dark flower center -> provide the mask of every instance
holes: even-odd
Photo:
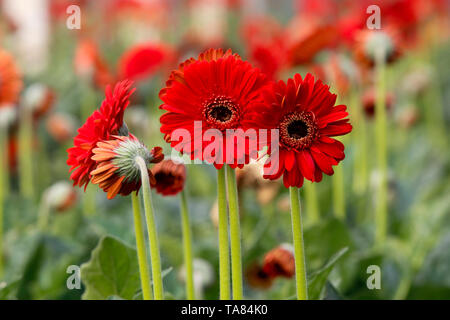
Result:
[[[223,105],[215,105],[217,106],[212,106],[212,107],[209,113],[211,117],[217,120],[217,121],[224,122],[228,121],[232,116],[233,113],[232,112],[227,106]]]
[[[300,139],[307,136],[308,134],[308,125],[302,120],[293,120],[287,127],[287,131],[290,136],[296,139]]]
[[[310,147],[315,140],[317,139],[318,135],[318,130],[314,114],[311,112],[293,112],[284,116],[280,122],[280,141],[286,148],[290,149],[294,149],[301,150]]]
[[[203,112],[204,120],[213,128],[221,130],[232,129],[238,127],[240,118],[239,109],[237,105],[229,98],[219,96],[207,101],[204,105]]]

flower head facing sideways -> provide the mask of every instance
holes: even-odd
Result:
[[[236,143],[227,149],[225,137],[220,143],[221,149],[209,159],[203,151],[213,142],[204,140],[199,144],[193,143],[197,136],[202,137],[204,132],[209,129],[215,129],[215,132],[225,134],[226,130],[249,129],[250,120],[247,110],[257,103],[262,101],[261,90],[268,82],[265,75],[235,54],[231,50],[209,49],[203,53],[196,59],[191,58],[180,65],[178,69],[172,72],[164,88],[160,92],[160,98],[164,103],[159,107],[167,112],[160,117],[161,131],[167,140],[177,151],[191,155],[191,159],[200,159],[213,163],[219,170],[225,162],[233,167],[242,167],[244,162],[248,163],[249,148],[243,152],[236,150]],[[189,132],[190,138],[181,142],[174,139],[174,132],[178,129],[183,129]],[[201,123],[201,131],[195,127],[195,123]]]
[[[142,157],[147,164],[160,162],[164,157],[161,147],[156,147],[149,151],[137,138],[131,134],[128,136],[114,136],[109,140],[99,141],[93,151],[94,155],[91,160],[96,161],[96,167],[91,173],[92,178],[91,183],[96,184],[107,193],[108,199],[112,199],[118,194],[125,196],[129,195],[131,192],[140,190],[141,184],[141,175],[140,170],[135,160],[137,156]],[[155,179],[150,170],[148,170],[149,177],[151,182],[155,184]]]
[[[75,185],[86,188],[90,181],[91,173],[96,167],[96,162],[92,158],[94,149],[99,141],[108,140],[114,135],[127,135],[128,133],[123,121],[124,112],[130,103],[129,98],[135,89],[131,89],[132,82],[126,80],[116,84],[113,92],[108,85],[105,91],[105,98],[99,110],[96,110],[86,121],[82,127],[78,130],[78,134],[74,139],[74,147],[68,149],[68,158],[67,163],[70,167],[71,177]]]
[[[320,80],[315,81],[313,76],[308,73],[304,79],[297,73],[293,79],[289,79],[286,84],[283,80],[273,84],[271,88],[264,91],[264,103],[258,106],[251,112],[255,125],[263,128],[279,130],[279,148],[277,152],[272,150],[270,140],[268,144],[269,158],[266,162],[264,169],[264,178],[274,180],[283,176],[283,182],[286,187],[294,186],[301,187],[305,178],[311,181],[318,182],[322,180],[322,173],[333,175],[333,165],[344,159],[344,145],[333,137],[347,134],[352,130],[345,105],[336,105],[336,95],[331,93],[328,86],[323,84]],[[271,166],[267,165],[274,160],[279,165]]]

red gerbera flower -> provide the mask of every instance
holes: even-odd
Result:
[[[335,106],[336,98],[335,94],[330,93],[329,88],[319,80],[315,82],[313,76],[308,73],[304,79],[297,73],[293,79],[289,79],[287,83],[280,81],[264,92],[265,99],[264,103],[253,110],[252,115],[256,124],[265,129],[279,129],[279,151],[273,150],[269,140],[268,152],[270,156],[265,165],[264,172],[264,178],[274,180],[283,175],[283,182],[286,187],[295,186],[301,188],[304,178],[318,182],[322,180],[322,171],[328,175],[333,175],[333,165],[344,159],[344,144],[330,137],[348,134],[352,130],[352,126],[348,123],[346,105]],[[268,165],[277,163],[276,167]],[[273,168],[277,168],[276,172]]]
[[[153,167],[151,171],[155,179],[151,186],[156,189],[156,191],[164,196],[175,195],[182,191],[183,189],[186,178],[186,169],[184,163],[177,163],[169,159],[170,160],[165,160],[157,164]]]
[[[229,51],[210,49],[200,55],[198,59],[191,58],[180,65],[179,69],[172,72],[166,84],[166,88],[161,90],[160,97],[164,103],[159,107],[167,111],[160,119],[162,125],[161,132],[165,134],[165,139],[178,151],[191,155],[192,159],[199,159],[214,163],[217,168],[221,168],[224,162],[233,166],[243,166],[243,162],[248,163],[248,149],[243,147],[238,150],[226,150],[226,139],[223,139],[223,148],[220,150],[221,154],[214,154],[212,160],[205,156],[203,152],[212,142],[206,140],[199,144],[194,142],[197,137],[201,138],[206,129],[217,129],[224,133],[228,129],[249,128],[248,109],[261,101],[261,90],[267,83],[267,79],[260,71],[241,59],[238,55]],[[177,129],[186,129],[190,134],[190,138],[183,142],[172,141],[172,133]],[[196,131],[194,124],[198,120],[202,125],[202,132]],[[226,161],[228,151],[233,159]],[[245,157],[245,161],[241,161]]]
[[[78,130],[78,134],[74,139],[74,147],[67,150],[69,155],[67,163],[71,167],[69,171],[73,171],[70,178],[74,181],[74,185],[83,186],[86,188],[90,180],[91,172],[96,167],[96,162],[91,159],[93,155],[93,150],[96,146],[97,142],[104,140],[109,140],[111,136],[118,135],[124,124],[123,121],[124,110],[129,106],[129,98],[135,89],[131,89],[132,82],[126,80],[116,84],[113,93],[109,85],[105,91],[105,98],[99,110],[97,110],[87,119],[85,124]]]

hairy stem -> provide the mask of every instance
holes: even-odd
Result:
[[[217,184],[219,220],[219,267],[220,289],[220,300],[228,300],[231,298],[230,289],[230,256],[228,238],[228,224],[227,209],[226,192],[225,171],[225,167],[224,167],[217,171],[218,180]]]
[[[290,187],[291,213],[293,236],[295,259],[296,284],[297,294],[297,300],[308,300],[307,284],[306,267],[304,250],[303,233],[302,221],[301,212],[299,190],[295,187]]]
[[[183,241],[184,257],[184,261],[186,273],[186,295],[188,300],[194,300],[195,298],[194,278],[193,273],[194,273],[193,266],[192,240],[189,216],[188,203],[187,205],[186,194],[184,190],[181,193],[181,213],[182,227]]]
[[[135,231],[137,252],[141,284],[143,295],[143,300],[153,300],[153,294],[151,289],[151,285],[150,270],[148,262],[146,253],[145,238],[143,228],[143,220],[141,215],[139,199],[136,192],[132,192],[131,197],[132,202],[134,223]]]
[[[236,300],[242,300],[243,296],[242,266],[241,249],[241,239],[240,220],[237,187],[235,170],[228,166],[226,167],[227,180],[228,195],[229,209],[230,232],[231,252],[232,285],[233,299]]]
[[[20,188],[22,196],[29,199],[33,199],[34,194],[33,177],[33,163],[32,140],[32,117],[31,112],[24,108],[21,113],[19,131],[19,162],[20,168],[19,172],[20,176]]]
[[[375,218],[376,225],[375,244],[381,244],[385,241],[387,233],[387,128],[385,94],[386,87],[385,70],[385,54],[381,50],[377,56],[376,63],[376,95],[375,118],[376,141],[377,161],[379,178],[377,194]]]
[[[164,295],[162,277],[161,268],[160,253],[155,219],[151,196],[151,193],[149,177],[147,165],[143,157],[137,156],[135,160],[137,165],[138,165],[141,173],[142,188],[142,192],[144,203],[144,208],[148,235],[150,246],[150,253],[152,270],[154,294],[155,300],[164,300]]]

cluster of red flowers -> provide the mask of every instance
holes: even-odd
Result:
[[[206,160],[205,151],[211,142],[204,141],[199,145],[193,141],[206,130],[213,129],[223,133],[230,129],[263,129],[278,130],[279,135],[278,148],[273,151],[271,137],[267,139],[269,157],[264,168],[264,178],[273,180],[283,176],[284,186],[302,187],[304,178],[316,182],[322,181],[322,173],[333,175],[333,166],[345,158],[343,144],[332,137],[348,134],[353,128],[348,122],[346,105],[336,105],[336,95],[330,93],[329,87],[309,74],[304,78],[297,74],[286,82],[272,82],[260,71],[230,51],[210,49],[201,54],[196,60],[192,58],[180,64],[179,68],[171,73],[165,87],[160,91],[160,98],[164,103],[159,107],[167,112],[161,116],[161,131],[176,150],[188,153],[191,157]],[[137,139],[129,133],[123,122],[124,112],[128,105],[130,96],[133,92],[130,81],[123,81],[116,85],[114,92],[107,88],[106,97],[100,109],[94,112],[79,130],[78,136],[74,140],[75,147],[69,149],[68,163],[71,167],[74,184],[85,188],[90,181],[100,185],[112,199],[118,193],[126,195],[140,187],[139,177],[130,172],[128,177],[120,166],[120,156],[129,152]],[[160,185],[155,188],[164,195],[175,194],[183,188],[186,170],[172,162],[167,162],[156,167],[150,176],[160,177]],[[233,167],[241,167],[249,162],[253,156],[247,147],[236,143],[230,147],[224,139],[221,152],[222,158],[215,158],[213,164],[219,169],[226,163]],[[179,143],[172,140],[174,131],[181,128],[189,131],[191,139]],[[160,150],[153,149],[150,162],[160,162]],[[202,122],[202,132],[195,132],[194,121]],[[244,159],[244,164],[238,161]]]
[[[270,157],[265,167],[264,178],[277,179],[283,174],[285,187],[294,186],[301,187],[305,178],[312,181],[321,181],[323,172],[329,175],[333,174],[332,166],[344,159],[344,145],[332,137],[348,134],[352,128],[348,122],[345,104],[335,106],[336,95],[330,93],[329,88],[309,74],[303,79],[299,74],[285,82],[272,83],[258,70],[230,51],[214,50],[210,49],[195,59],[190,59],[180,65],[179,70],[173,71],[164,89],[159,94],[164,103],[160,108],[167,111],[161,118],[161,132],[165,134],[165,138],[176,150],[190,154],[192,158],[199,158],[206,161],[205,151],[210,143],[203,141],[200,152],[196,148],[195,137],[202,133],[195,132],[194,121],[202,121],[202,130],[214,129],[224,132],[228,129],[275,129],[279,131],[279,151],[271,150],[271,142],[268,138],[269,153]],[[179,142],[171,139],[174,131],[181,128],[190,132],[191,140]],[[222,152],[223,160],[231,151],[234,161],[228,165],[234,167],[244,151],[228,150],[224,141]],[[269,164],[273,161],[278,162],[276,171],[271,170]],[[217,161],[213,164],[219,169],[225,161]],[[245,150],[246,164],[249,160],[249,150]],[[246,146],[233,146],[237,148],[246,148]]]

